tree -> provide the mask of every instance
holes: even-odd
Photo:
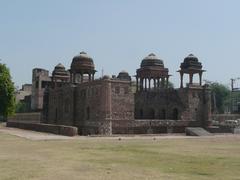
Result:
[[[227,106],[230,96],[230,89],[226,86],[222,84],[215,82],[211,83],[210,84],[210,88],[215,98],[216,107],[219,114],[220,113],[224,113],[224,109],[226,104]]]
[[[24,102],[18,101],[20,102],[16,103],[16,105],[15,112],[18,113],[22,113],[27,112],[27,104]]]
[[[1,64],[0,62],[0,117],[6,119],[8,116],[13,114],[15,110],[15,100],[14,89],[14,85],[11,79],[10,72],[8,68],[7,68],[5,64]]]

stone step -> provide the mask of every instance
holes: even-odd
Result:
[[[209,136],[214,135],[210,133],[204,129],[200,127],[188,127],[186,128],[185,129],[186,135],[189,136]]]

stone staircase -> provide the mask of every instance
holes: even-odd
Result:
[[[210,133],[204,129],[200,127],[187,127],[185,130],[187,136],[211,136],[214,135]]]

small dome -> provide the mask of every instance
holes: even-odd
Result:
[[[80,54],[74,57],[71,64],[71,70],[72,72],[76,72],[78,73],[83,72],[83,73],[87,71],[94,71],[95,69],[94,63],[92,58],[85,52],[80,52]]]
[[[56,66],[55,65],[55,69],[64,69],[65,71],[65,67],[60,63]]]
[[[123,70],[123,71],[120,72],[117,77],[118,79],[123,80],[131,81],[131,77],[130,77],[128,72]]]
[[[69,72],[65,70],[65,67],[60,63],[57,65],[56,65],[52,73],[53,76],[69,76]]]
[[[106,80],[111,79],[109,75],[104,75],[102,79]]]
[[[201,70],[202,68],[202,66],[197,57],[192,54],[189,54],[188,56],[184,58],[184,62],[182,63],[181,64],[180,68],[183,69],[196,69]]]
[[[159,59],[154,53],[152,53],[150,54],[142,60],[141,65],[141,67],[152,66],[159,66],[164,67],[164,65],[163,60]]]
[[[186,58],[185,56],[184,62],[189,61],[191,61],[198,62],[198,58],[192,54],[189,54]]]

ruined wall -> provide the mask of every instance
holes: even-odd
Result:
[[[19,122],[34,123],[40,123],[41,118],[41,114],[40,112],[36,112],[34,113],[17,113],[12,116],[8,117],[8,120],[6,121],[11,122]]]
[[[139,120],[125,121],[112,121],[112,134],[142,134],[171,133],[185,133],[185,128],[190,126],[191,127],[198,127],[200,126],[199,122],[195,121],[188,121],[180,120],[182,121],[170,120],[142,119],[137,119]]]
[[[178,91],[173,89],[162,89],[158,91],[138,92],[135,95],[135,118],[138,119],[173,119],[178,120],[176,119],[181,119],[181,114],[185,109],[186,108],[184,103],[180,97],[180,95]]]
[[[74,125],[78,127],[81,134],[111,134],[112,128],[112,120],[134,120],[134,99],[133,94],[131,91],[131,86],[130,82],[108,79],[102,79],[80,84],[79,83],[75,89],[74,98],[75,102],[74,103],[75,108],[74,115]]]
[[[73,88],[75,87],[70,84],[59,87],[57,87],[53,89],[49,89],[48,96],[49,96],[48,101],[48,112],[47,119],[46,123],[54,124],[67,125],[74,125],[74,91],[75,89]]]
[[[35,68],[32,73],[32,91],[31,104],[31,108],[33,111],[37,111],[42,110],[43,106],[43,99],[45,88],[46,82],[52,81],[51,80],[50,76],[49,78],[49,73],[48,71],[43,69]]]
[[[182,117],[181,119],[189,121],[196,121],[201,122],[201,126],[207,126],[207,124],[210,118],[211,114],[211,95],[210,91],[207,87],[203,86],[200,86],[196,87],[188,87],[183,89],[179,89],[179,94],[182,100],[186,107],[186,109],[183,113],[182,111]]]
[[[134,95],[131,88],[131,82],[129,81],[112,81],[111,84],[111,109],[112,115],[111,119],[114,120],[133,120],[134,118]]]
[[[85,134],[94,134],[101,133],[101,131],[105,131],[106,130],[101,130],[101,126],[104,126],[105,122],[111,119],[111,84],[109,81],[105,80],[94,80],[96,81],[83,83],[77,85],[75,95],[75,115],[74,113],[75,121],[75,125],[79,127],[79,129],[80,133]]]
[[[174,89],[162,89],[157,91],[137,92],[135,95],[135,119],[170,119],[177,120],[194,121],[198,121],[204,123],[204,121],[208,121],[211,114],[211,105],[210,90],[204,87],[199,86],[194,88],[186,87],[188,88]]]

